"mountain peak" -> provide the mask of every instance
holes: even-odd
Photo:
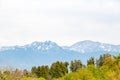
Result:
[[[90,40],[85,40],[83,41],[78,42],[80,43],[98,43],[98,42]]]
[[[35,41],[30,44],[33,46],[35,46],[41,43],[42,42]]]
[[[83,40],[85,41],[81,41],[74,44],[72,46],[84,45],[88,44],[87,45],[97,44],[96,43],[98,44],[100,42],[97,42],[89,40]]]
[[[56,43],[49,40],[48,40],[44,42],[45,44],[52,45],[58,45]]]
[[[56,43],[49,40],[48,40],[44,42],[41,42],[35,41],[30,44],[33,46],[37,46],[43,44],[48,46],[49,45],[58,45]]]
[[[82,40],[84,41],[79,41],[82,42],[94,42],[91,40]]]
[[[89,40],[83,40],[85,41],[81,41],[76,43],[71,46],[70,45],[70,50],[72,50],[82,53],[87,53],[100,52],[105,52],[109,53],[110,51],[110,53],[115,52],[119,52],[120,45],[114,45],[103,43],[93,41]]]
[[[54,42],[48,40],[44,42],[40,42],[36,41],[30,44],[30,47],[33,47],[35,49],[45,51],[50,49],[54,47],[58,47],[58,45]]]

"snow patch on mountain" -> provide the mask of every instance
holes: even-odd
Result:
[[[30,47],[33,47],[35,49],[45,51],[51,49],[56,46],[57,48],[57,44],[53,42],[49,41],[44,41],[46,42],[33,42]]]
[[[4,47],[0,47],[0,51],[4,51],[11,50],[22,49],[24,50],[31,49],[35,51],[42,52],[48,51],[47,52],[50,50],[50,51],[54,51],[56,52],[60,50],[61,50],[65,51],[63,50],[68,50],[78,52],[83,54],[86,53],[102,52],[120,52],[120,45],[113,45],[104,43],[96,42],[88,40],[83,40],[85,41],[81,41],[76,43],[71,46],[66,46],[62,47],[58,45],[54,42],[50,41],[40,42],[36,41],[30,44],[29,44],[22,46],[12,46]]]
[[[29,44],[22,46],[12,46],[4,47],[0,47],[0,65],[3,65],[16,67],[31,68],[32,66],[36,66],[46,64],[50,64],[56,61],[69,61],[77,59],[80,60],[85,63],[91,56],[95,57],[95,58],[102,54],[109,53],[113,55],[116,55],[120,53],[120,45],[114,45],[108,44],[97,42],[92,41],[88,40],[84,40],[86,41],[81,41],[76,43],[71,46],[66,46],[62,47],[51,41],[40,42],[36,41],[30,44]]]
[[[113,45],[104,43],[96,42],[88,40],[84,40],[86,41],[81,41],[76,43],[69,47],[67,49],[79,52],[80,53],[86,53],[99,52],[120,52],[120,45]]]

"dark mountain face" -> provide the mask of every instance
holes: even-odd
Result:
[[[59,46],[55,43],[50,41],[42,42],[34,42],[30,44],[23,46],[19,46],[5,47],[1,47],[0,52],[0,66],[11,66],[17,68],[26,68],[28,69],[32,67],[33,66],[45,65],[49,65],[54,62],[57,61],[68,61],[68,62],[75,59],[79,59],[86,63],[87,59],[92,56],[97,57],[101,54],[108,53],[112,54],[113,55],[118,55],[116,54],[120,53],[120,47],[119,45],[115,45],[107,44],[85,40],[87,41],[82,41],[74,44],[74,45],[66,47],[62,48],[64,47]]]

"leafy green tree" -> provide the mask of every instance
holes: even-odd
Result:
[[[34,67],[33,66],[31,70],[32,76],[33,77],[37,77],[37,67],[35,66]]]
[[[95,64],[94,57],[92,57],[88,60],[87,61],[87,65],[94,65]]]
[[[106,65],[104,66],[108,66],[108,68],[112,68],[114,66],[115,60],[112,56],[107,56],[104,61],[103,66]]]
[[[30,77],[31,73],[30,75],[30,72],[25,69],[23,71],[23,75],[27,77]]]
[[[95,80],[95,79],[91,72],[85,68],[83,68],[76,71],[77,72],[72,72],[57,80]]]
[[[47,66],[39,66],[37,69],[37,75],[38,77],[42,77],[47,79],[49,75],[49,67]]]
[[[100,67],[103,65],[104,61],[104,58],[101,54],[99,58],[99,59],[96,60],[96,64],[99,68]]]
[[[75,61],[71,61],[70,65],[70,69],[72,72],[76,72],[80,67],[81,69],[83,65],[81,61],[79,60],[73,60]]]
[[[0,80],[4,79],[3,78],[3,75],[1,70],[0,72]]]
[[[39,66],[36,68],[37,67],[32,67],[31,72],[32,74],[37,76],[38,78],[41,77],[46,78],[47,79],[49,75],[49,67],[47,66]]]
[[[67,72],[68,74],[68,70],[67,66],[68,68],[68,63],[65,62],[65,63],[57,61],[58,62],[53,63],[50,68],[50,75],[54,78],[58,78],[64,76]]]
[[[115,57],[117,65],[120,61],[120,54]]]
[[[112,56],[109,54],[103,54],[105,55],[100,55],[99,59],[97,60],[96,61],[96,65],[99,67],[103,66],[103,64],[105,60],[105,58],[110,57]]]
[[[64,62],[63,64],[65,67],[65,73],[68,73],[68,67],[69,63],[68,62]]]
[[[76,72],[80,75],[79,78],[81,80],[95,80],[95,79],[93,75],[90,71],[85,68],[78,70],[78,72]]]

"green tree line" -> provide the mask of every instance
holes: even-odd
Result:
[[[99,55],[101,56],[97,59],[96,59],[93,57],[91,57],[91,58],[87,60],[87,64],[85,65],[80,61],[82,60],[73,60],[69,63],[70,62],[64,62],[58,61],[51,64],[51,66],[46,65],[38,66],[34,66],[30,69],[32,70],[17,70],[19,69],[14,70],[10,69],[12,70],[0,70],[0,80],[120,80],[120,54],[116,56],[112,56],[109,54],[105,54],[103,55]]]

